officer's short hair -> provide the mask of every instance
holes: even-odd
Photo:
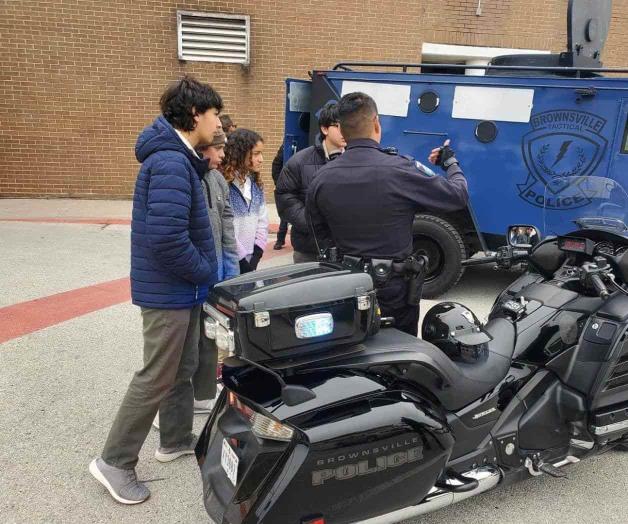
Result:
[[[355,92],[343,96],[338,105],[338,120],[340,124],[340,129],[343,136],[347,141],[353,139],[369,137],[373,128],[373,120],[378,114],[376,103],[369,95],[359,92]]]
[[[209,84],[202,83],[187,75],[180,80],[169,85],[162,95],[160,101],[160,108],[163,115],[172,126],[183,131],[192,131],[195,126],[194,118],[195,114],[202,114],[211,109],[221,110],[224,105],[220,96]]]
[[[318,117],[319,129],[322,127],[329,127],[335,124],[339,124],[338,109],[338,102],[327,102],[320,111]],[[325,137],[321,131],[320,136],[321,142]]]

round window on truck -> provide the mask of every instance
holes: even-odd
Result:
[[[496,139],[498,132],[497,126],[494,122],[490,121],[481,121],[476,127],[475,131],[475,135],[478,140],[483,143],[488,143],[492,142]]]
[[[422,112],[427,113],[431,113],[435,111],[439,107],[440,103],[439,96],[435,92],[431,91],[427,91],[421,94],[418,100],[418,105]]]

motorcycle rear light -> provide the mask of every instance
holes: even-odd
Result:
[[[210,317],[206,317],[204,321],[205,334],[207,338],[212,340],[216,339],[217,330],[218,324],[215,319]]]
[[[302,524],[325,524],[325,519],[322,517],[318,517],[313,519],[302,520]]]
[[[202,306],[207,316],[204,321],[204,329],[206,337],[214,340],[218,349],[229,353],[230,357],[235,351],[235,338],[231,323],[231,319],[222,312],[206,303]]]
[[[234,408],[238,411],[249,420],[254,413],[254,411],[245,404],[238,398],[236,394],[230,391],[228,394],[229,405]]]
[[[235,348],[235,339],[233,331],[227,329],[220,325],[217,326],[215,338],[216,342],[216,347],[220,350],[228,352],[231,357],[234,354]]]
[[[253,410],[241,401],[234,392],[229,392],[228,397],[229,405],[238,411],[249,420],[253,434],[260,438],[288,442],[292,440],[294,433],[293,429],[283,424]]]
[[[203,309],[208,316],[220,325],[227,329],[231,329],[231,319],[226,315],[222,312],[208,304],[204,302]],[[221,306],[216,306],[219,308]]]
[[[260,438],[289,442],[292,440],[294,432],[291,428],[258,413],[255,413],[251,420],[253,433]]]

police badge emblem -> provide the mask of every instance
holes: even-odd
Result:
[[[578,186],[578,180],[593,174],[603,158],[608,144],[607,140],[601,133],[606,124],[606,120],[590,113],[570,110],[554,110],[534,115],[530,121],[533,130],[525,135],[522,140],[522,155],[528,170],[528,177],[525,183],[518,185],[519,195],[524,200],[537,207],[561,210],[571,209],[587,205],[591,200]]]

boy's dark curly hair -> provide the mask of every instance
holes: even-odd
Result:
[[[240,128],[229,135],[225,148],[225,156],[222,162],[220,169],[227,182],[231,183],[237,176],[241,182],[250,171],[249,163],[250,155],[255,146],[259,142],[263,142],[263,138],[257,133],[251,130]],[[257,172],[252,172],[253,178],[256,184],[263,189],[261,174]]]
[[[223,110],[223,103],[221,97],[209,84],[202,83],[187,75],[180,80],[169,85],[162,95],[160,101],[160,108],[163,115],[170,124],[177,129],[184,131],[191,131],[195,128],[194,115],[198,113],[202,114],[211,109]]]

